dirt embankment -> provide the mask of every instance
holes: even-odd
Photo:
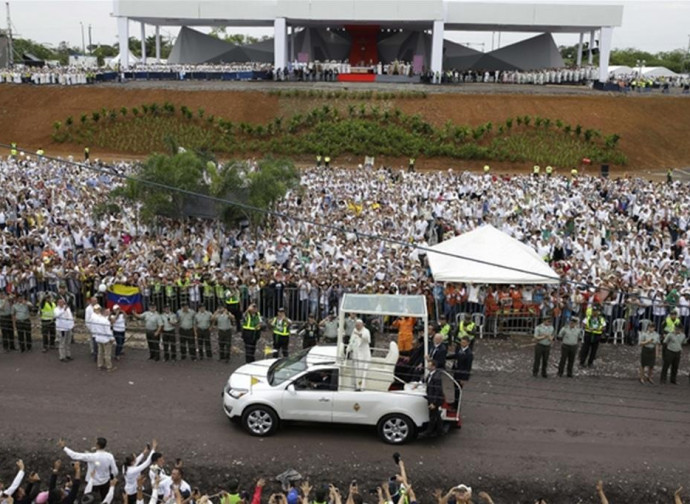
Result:
[[[600,129],[605,135],[616,133],[622,137],[620,145],[630,161],[624,170],[662,170],[669,167],[682,168],[690,166],[690,98],[679,96],[637,97],[603,94],[562,96],[543,94],[490,94],[443,93],[430,95],[424,99],[404,99],[373,103],[380,106],[393,105],[410,114],[418,113],[435,124],[442,124],[449,120],[461,124],[477,125],[491,120],[495,125],[518,115],[542,116],[587,128]],[[203,108],[206,112],[237,122],[264,123],[277,116],[286,116],[339,100],[309,100],[280,97],[264,92],[231,90],[227,91],[116,87],[110,86],[76,87],[42,87],[3,85],[0,89],[0,121],[3,126],[0,135],[0,142],[15,141],[30,148],[42,147],[49,152],[73,152],[81,147],[55,144],[51,139],[52,123],[70,116],[78,120],[79,116],[96,110],[138,106],[144,103],[162,103],[167,101],[194,109]],[[448,167],[448,161],[442,161],[438,167]],[[453,163],[458,167],[466,167],[467,163]],[[435,167],[437,162],[427,164]],[[422,159],[420,165],[427,163]]]

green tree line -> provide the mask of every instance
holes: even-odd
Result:
[[[613,49],[610,58],[610,65],[623,65],[635,68],[638,61],[644,61],[646,66],[663,66],[677,73],[686,73],[690,71],[690,53],[685,49],[677,49],[670,51],[652,53],[635,48]],[[575,65],[577,57],[577,45],[571,46],[560,46],[559,49],[562,57],[567,65]],[[587,62],[587,48],[583,52],[583,62]],[[598,53],[594,58],[594,63],[598,65],[599,59]]]

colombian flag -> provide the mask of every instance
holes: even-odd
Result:
[[[119,305],[121,310],[126,313],[130,313],[134,312],[139,313],[143,312],[142,305],[142,298],[140,290],[138,287],[133,287],[120,284],[114,284],[108,289],[107,293],[106,304],[107,308],[111,308],[115,304]]]

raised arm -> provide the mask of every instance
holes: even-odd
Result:
[[[2,494],[8,496],[12,496],[19,486],[20,486],[25,474],[25,469],[23,461],[21,459],[16,462],[17,468],[18,466],[18,471],[14,479],[11,484],[7,489],[2,492]]]

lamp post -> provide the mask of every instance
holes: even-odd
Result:
[[[80,22],[81,33],[82,45],[82,55],[86,55],[85,42],[84,27],[83,22]]]

